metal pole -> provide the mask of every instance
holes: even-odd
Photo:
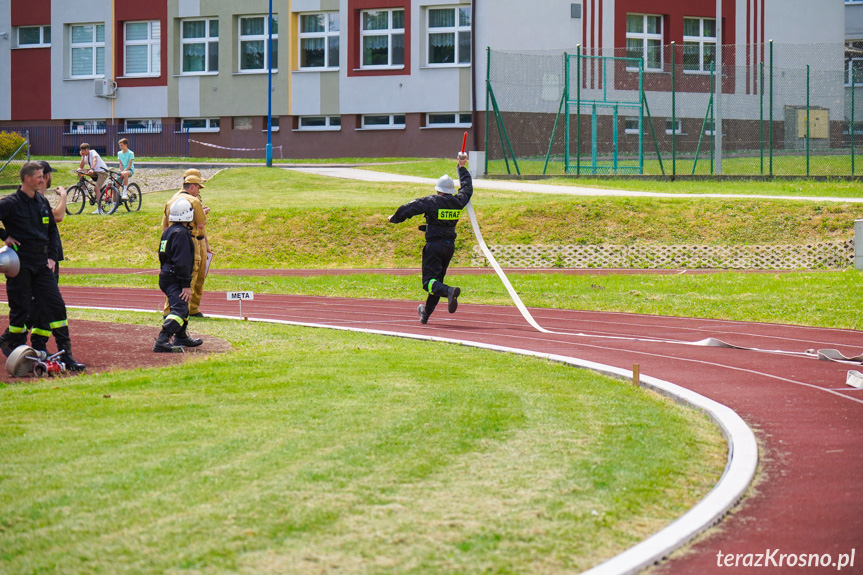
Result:
[[[773,177],[773,113],[774,115],[773,106],[774,80],[773,63],[773,41],[772,38],[769,42],[770,66],[770,75],[769,108],[769,175]]]
[[[854,235],[855,257],[855,268],[859,270],[863,270],[863,220],[859,219],[854,221],[854,229],[855,233]]]
[[[717,37],[716,52],[716,94],[714,100],[714,136],[715,158],[715,174],[723,174],[722,163],[722,103],[723,53],[723,33],[724,27],[722,23],[722,0],[716,0],[716,33]]]
[[[581,141],[580,137],[581,133],[580,126],[580,105],[581,83],[581,45],[577,45],[577,87],[576,110],[576,174],[580,176],[580,145]]]
[[[764,175],[764,109],[763,111],[764,103],[764,65],[763,61],[759,63],[760,75],[759,91],[760,101],[760,120],[759,124],[760,128],[760,175]]]
[[[851,120],[849,128],[851,151],[851,174],[853,177],[855,170],[855,95],[856,71],[852,65],[851,99]]]
[[[676,86],[675,82],[676,78],[676,49],[675,42],[671,41],[672,63],[671,78],[672,100],[672,178],[676,177]]]
[[[809,176],[810,174],[810,113],[810,67],[807,63],[806,70],[806,175]]]
[[[273,152],[272,139],[272,58],[273,54],[272,47],[272,35],[273,21],[272,0],[269,0],[268,40],[268,103],[267,128],[266,163],[267,167],[272,167]]]

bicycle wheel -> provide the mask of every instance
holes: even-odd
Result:
[[[73,215],[81,214],[86,204],[87,198],[86,191],[81,185],[77,184],[68,188],[67,193],[67,197],[66,214]]]
[[[127,199],[123,201],[128,212],[129,211],[139,211],[142,203],[142,195],[139,186],[135,183],[130,183],[127,187]]]
[[[112,182],[102,190],[98,200],[98,209],[102,214],[111,215],[115,213],[119,205],[120,192]]]

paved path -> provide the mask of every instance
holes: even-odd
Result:
[[[641,197],[664,198],[713,198],[736,199],[759,199],[858,203],[863,202],[863,198],[819,197],[754,194],[750,195],[709,193],[693,193],[689,194],[677,193],[645,192],[564,185],[545,184],[527,180],[511,180],[473,179],[474,190],[489,189],[507,191],[545,194],[570,195],[598,197]],[[399,182],[414,183],[433,189],[436,179],[387,173],[348,167],[315,166],[309,167],[285,168],[290,170],[309,174],[370,182]]]
[[[643,375],[661,378],[697,392],[732,408],[757,432],[761,446],[762,479],[752,495],[707,538],[694,545],[691,553],[660,566],[661,574],[725,573],[734,570],[717,566],[717,553],[756,554],[775,549],[787,554],[830,554],[834,560],[856,548],[856,567],[842,572],[860,572],[863,565],[863,429],[863,391],[845,385],[846,372],[856,367],[819,360],[804,355],[692,346],[660,340],[693,341],[713,337],[745,347],[803,353],[808,349],[834,348],[851,357],[863,351],[863,334],[859,331],[567,310],[530,309],[537,323],[557,334],[541,334],[529,326],[514,307],[470,305],[470,279],[460,282],[465,290],[458,312],[452,316],[440,308],[425,326],[418,322],[415,302],[255,294],[255,300],[243,302],[243,316],[343,328],[360,328],[453,339],[577,357],[629,370],[637,363]],[[62,287],[68,305],[156,310],[161,308],[162,295],[155,289],[111,289]],[[224,293],[206,292],[201,309],[208,314],[238,316],[238,302],[228,302]],[[757,572],[782,573],[788,570],[776,568]],[[813,569],[794,572],[822,572]]]

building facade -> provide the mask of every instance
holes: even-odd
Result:
[[[486,97],[487,49],[519,51],[575,51],[577,46],[586,54],[624,52],[644,59],[646,74],[656,88],[669,82],[662,47],[674,42],[682,46],[693,67],[692,90],[705,91],[704,73],[719,43],[746,46],[730,52],[731,63],[755,65],[764,59],[765,43],[840,43],[846,33],[846,7],[840,3],[805,0],[723,0],[723,38],[716,39],[716,0],[582,0],[578,2],[495,0],[273,0],[273,21],[268,18],[269,0],[153,0],[0,0],[0,49],[0,74],[7,89],[0,91],[0,127],[53,127],[65,153],[73,152],[77,140],[105,135],[104,151],[112,154],[115,136],[125,132],[141,139],[170,139],[171,134],[183,134],[193,142],[190,155],[231,156],[241,149],[260,150],[265,144],[270,109],[276,157],[452,156],[458,149],[463,131],[470,132],[469,148],[482,150]],[[757,78],[730,78],[727,92],[746,94],[756,89]]]

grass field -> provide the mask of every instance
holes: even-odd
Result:
[[[234,351],[169,369],[144,369],[0,387],[0,573],[31,573],[556,573],[582,570],[618,552],[663,526],[703,496],[721,475],[726,455],[723,439],[704,417],[628,384],[543,361],[454,346],[272,325],[211,320],[195,323],[195,331],[230,341]],[[388,226],[386,216],[402,203],[431,191],[404,184],[372,185],[249,167],[224,171],[209,182],[203,196],[212,210],[208,226],[219,268],[273,268],[418,267],[422,239],[414,224]],[[803,201],[594,199],[483,191],[474,200],[488,243],[691,242],[718,244],[814,241],[849,237],[857,209],[847,204]],[[859,329],[860,271],[652,276],[598,276],[521,275],[511,278],[528,305],[742,319]],[[161,210],[170,192],[146,194],[141,213],[69,216],[62,224],[66,266],[154,268]],[[419,299],[418,278],[370,275],[305,278],[212,276],[205,289]],[[505,293],[493,275],[464,277],[466,303],[506,303]],[[62,276],[61,285],[155,286],[154,275]],[[158,318],[147,314],[75,311],[72,317],[156,325]],[[395,168],[430,177],[454,170],[452,161],[399,163]],[[472,240],[463,223],[455,265],[463,265]],[[817,194],[836,195],[823,181]],[[678,187],[684,196],[701,183]]]

